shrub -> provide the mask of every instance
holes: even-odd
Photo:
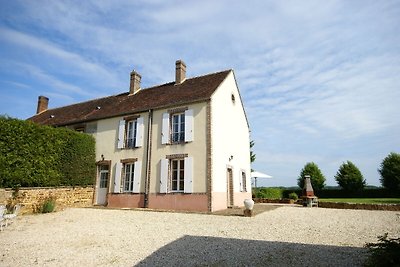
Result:
[[[380,180],[382,185],[386,188],[393,191],[396,191],[400,190],[400,154],[391,152],[384,160],[383,160],[378,170],[381,176]]]
[[[318,166],[318,165],[313,162],[309,163],[307,163],[302,170],[301,169],[300,175],[298,178],[298,186],[302,189],[304,186],[304,179],[306,175],[310,175],[311,179],[311,183],[314,190],[321,190],[325,185],[325,178]]]
[[[54,211],[56,203],[56,199],[53,197],[47,197],[43,202],[41,209],[41,213],[50,213]]]
[[[360,171],[351,161],[347,161],[347,162],[342,164],[339,169],[336,175],[335,174],[335,179],[340,187],[347,191],[354,192],[362,190],[365,186],[366,182],[362,175]]]
[[[378,237],[379,243],[368,243],[364,246],[369,249],[370,254],[366,262],[366,266],[396,266],[400,266],[400,238],[388,238],[388,232],[383,235]]]
[[[259,188],[256,192],[256,197],[259,198],[278,199],[284,198],[283,197],[283,189],[281,188],[274,188],[270,187],[272,188]]]
[[[293,200],[296,201],[298,200],[298,195],[294,192],[290,193],[289,192],[288,198]]]
[[[93,184],[95,176],[95,141],[92,136],[75,132],[65,128],[54,128],[47,126],[41,126],[28,121],[24,121],[0,116],[0,187],[14,187],[18,186],[25,187],[51,186],[68,185],[86,185]]]

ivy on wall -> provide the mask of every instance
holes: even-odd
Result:
[[[28,121],[24,121],[1,116],[0,119],[0,187],[36,187],[70,185],[90,185],[94,183],[95,175],[95,141],[93,137],[89,135],[80,133],[64,128],[55,128],[47,126],[41,126]]]

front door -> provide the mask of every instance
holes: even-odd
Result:
[[[100,165],[98,166],[98,170],[97,189],[96,204],[99,205],[106,205],[107,203],[108,184],[109,176],[109,166],[107,165]]]
[[[234,198],[233,181],[233,172],[231,168],[228,168],[227,171],[227,206],[229,207],[233,207],[234,205]]]

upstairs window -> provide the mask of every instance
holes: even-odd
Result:
[[[126,123],[126,147],[129,148],[133,148],[136,146],[137,130],[137,120],[131,120]]]
[[[171,116],[172,118],[172,134],[171,132],[172,139],[172,143],[177,143],[186,141],[185,140],[185,114],[183,113],[179,113]]]
[[[143,117],[134,116],[133,118],[132,116],[119,121],[118,133],[117,148],[120,149],[128,148],[129,149],[135,148],[144,146],[143,145],[144,120]]]
[[[162,118],[162,129],[161,144],[178,144],[193,141],[194,137],[194,128],[193,110],[185,108],[178,109],[172,110],[166,113],[163,113]]]

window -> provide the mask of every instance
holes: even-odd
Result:
[[[134,158],[130,158],[128,159],[124,159],[117,163],[115,168],[114,177],[113,193],[129,192],[134,193],[140,193],[141,176],[141,172],[142,166],[141,161]]]
[[[247,192],[246,179],[246,173],[245,171],[241,171],[241,188],[240,188],[242,192]]]
[[[171,166],[172,164],[171,173],[171,191],[184,191],[184,177],[185,173],[184,168],[185,168],[183,159],[179,159],[181,160],[171,160]]]
[[[133,116],[129,117],[123,120],[119,120],[118,134],[117,147],[118,149],[143,147],[144,118],[143,117]]]
[[[186,142],[191,142],[194,138],[193,115],[193,110],[185,108],[180,108],[178,109],[170,110],[169,112],[163,113],[162,117],[162,121],[161,144],[178,144]]]
[[[184,142],[185,140],[185,114],[183,113],[179,113],[181,114],[176,114],[172,115],[172,142],[175,143]]]
[[[126,127],[126,147],[129,148],[133,148],[136,146],[137,128],[137,120],[130,120],[132,121],[128,121]]]
[[[161,166],[160,189],[159,193],[167,193],[172,192],[193,193],[193,157],[184,157],[180,155],[176,156],[177,155],[170,155],[165,159],[161,159]]]
[[[124,176],[123,187],[124,192],[131,192],[133,191],[134,179],[134,163],[127,163],[123,165],[124,174],[122,175]]]
[[[100,165],[99,168],[99,179],[100,177],[99,186],[101,188],[107,188],[109,176],[109,166],[107,165]]]

